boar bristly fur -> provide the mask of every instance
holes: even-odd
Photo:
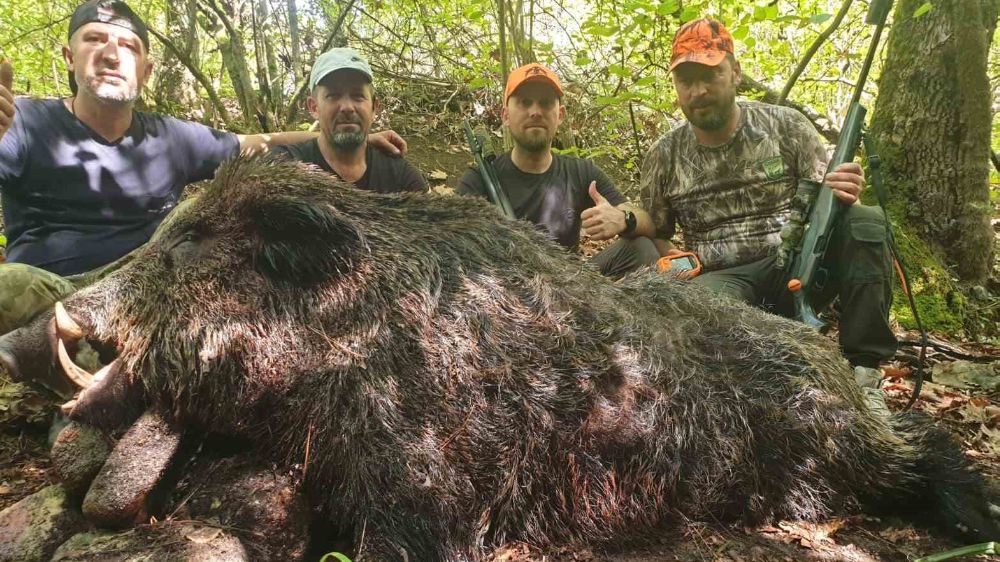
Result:
[[[998,532],[988,515],[980,481],[949,436],[913,415],[882,417],[871,411],[832,341],[802,326],[649,270],[613,283],[551,242],[527,223],[506,221],[483,202],[462,198],[368,193],[292,164],[242,158],[223,167],[210,187],[127,266],[67,300],[65,306],[94,339],[119,347],[122,378],[145,407],[158,409],[186,430],[247,437],[269,459],[287,465],[304,464],[307,495],[316,509],[354,535],[364,560],[479,561],[504,542],[518,539],[539,545],[627,540],[675,518],[761,522],[779,517],[813,519],[849,509],[892,510],[912,517],[919,506],[937,523],[981,537]],[[87,410],[84,396],[76,416],[107,426],[123,420],[106,408]]]

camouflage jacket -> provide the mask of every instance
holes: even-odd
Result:
[[[797,179],[801,177],[821,180],[828,157],[819,135],[805,117],[793,109],[756,102],[738,102],[741,108],[740,123],[732,139],[723,145],[711,147],[699,145],[688,122],[665,134],[647,153],[642,170],[640,184],[643,207],[650,212],[657,230],[657,237],[668,241],[674,234],[678,223],[683,229],[685,247],[699,256],[706,270],[720,269],[748,263],[775,253],[780,243],[779,231],[788,218]]]

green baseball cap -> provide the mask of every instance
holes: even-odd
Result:
[[[370,82],[373,78],[373,74],[369,64],[356,50],[349,48],[335,48],[320,55],[316,60],[310,75],[309,87],[312,91],[323,78],[332,72],[344,69],[356,70],[366,75]]]

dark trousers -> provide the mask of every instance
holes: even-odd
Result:
[[[620,238],[611,245],[592,257],[590,261],[605,276],[617,279],[642,267],[654,265],[660,256],[656,246],[650,238],[642,237],[634,238]]]
[[[823,290],[814,296],[812,306],[819,311],[829,305],[838,296],[840,300],[839,336],[842,352],[852,365],[875,367],[895,354],[897,341],[887,321],[892,298],[892,271],[891,256],[886,239],[885,218],[880,208],[853,204],[842,214],[835,228],[823,265],[830,272]],[[696,277],[694,281],[781,315],[791,317],[795,313],[792,295],[787,288],[788,278],[785,271],[776,267],[774,256],[732,268],[708,272]]]

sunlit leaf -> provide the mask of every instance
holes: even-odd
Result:
[[[655,11],[658,15],[665,16],[670,15],[677,11],[678,7],[678,0],[663,0],[657,7]]]
[[[912,17],[914,18],[918,18],[924,15],[933,9],[933,6],[931,2],[925,2],[914,11]]]

